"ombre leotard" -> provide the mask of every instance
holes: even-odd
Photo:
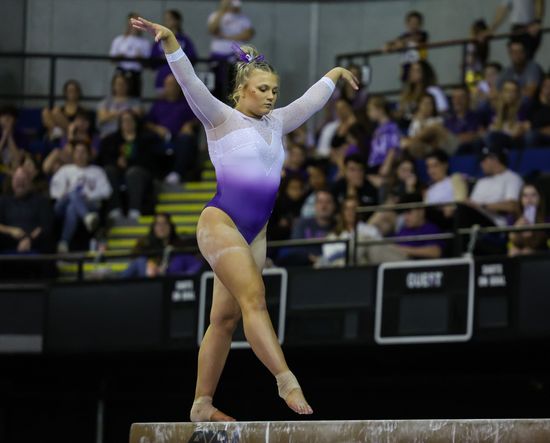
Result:
[[[216,171],[217,191],[214,197],[206,206],[213,206],[227,213],[249,245],[266,224],[271,215],[279,186],[284,157],[283,136],[301,125],[316,112],[320,110],[329,99],[334,89],[334,82],[325,76],[307,90],[304,95],[286,107],[273,110],[259,119],[249,117],[223,103],[211,95],[206,87],[196,75],[187,57],[181,49],[166,55],[170,67],[194,113],[206,129],[209,155]]]

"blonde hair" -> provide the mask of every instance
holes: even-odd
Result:
[[[235,69],[234,87],[232,92],[229,97],[235,106],[239,101],[242,88],[245,86],[250,76],[255,69],[258,69],[276,75],[278,75],[274,68],[268,63],[264,61],[257,61],[254,59],[260,55],[258,50],[254,46],[248,45],[240,46],[240,50],[250,58],[251,62],[237,61]]]

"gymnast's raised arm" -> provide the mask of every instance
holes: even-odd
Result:
[[[335,67],[317,82],[313,85],[299,98],[285,107],[274,110],[274,114],[282,120],[283,124],[283,134],[287,134],[300,126],[315,113],[322,109],[334,91],[337,81],[341,78],[350,83],[354,89],[358,89],[358,81],[350,71],[341,67]]]
[[[155,37],[155,41],[162,41],[162,45],[171,69],[183,92],[191,108],[195,114],[207,129],[211,129],[223,123],[228,117],[233,109],[214,97],[195,73],[192,65],[180,46],[172,31],[161,25],[149,21],[140,17],[136,19],[132,18],[131,23],[137,29],[151,33]]]

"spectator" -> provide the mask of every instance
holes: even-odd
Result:
[[[333,184],[331,191],[337,204],[341,204],[347,198],[351,197],[357,199],[360,205],[373,205],[377,204],[378,193],[376,188],[370,183],[366,177],[365,165],[362,157],[356,154],[345,157],[344,163],[344,177]]]
[[[172,31],[181,47],[192,64],[196,63],[197,57],[197,53],[194,45],[191,39],[182,31],[183,17],[179,10],[172,9],[164,12],[164,21],[163,25]],[[152,66],[157,70],[155,81],[155,89],[162,93],[165,83],[165,79],[171,72],[165,57],[161,42],[155,42],[152,47],[150,57]]]
[[[396,159],[389,173],[382,182],[380,189],[380,201],[390,204],[395,204],[406,194],[418,193],[421,192],[421,186],[416,168],[415,160],[409,154],[403,153]]]
[[[156,214],[150,227],[148,235],[138,240],[133,252],[134,254],[144,254],[131,262],[126,270],[122,272],[121,277],[126,278],[149,277],[157,277],[165,275],[193,275],[200,271],[204,263],[193,254],[178,252],[173,252],[173,249],[180,248],[191,245],[191,242],[186,242],[177,235],[176,228],[169,214]]]
[[[483,71],[483,78],[478,82],[476,88],[471,92],[472,100],[472,107],[480,116],[481,122],[484,127],[489,126],[490,122],[489,120],[481,118],[491,112],[490,109],[495,106],[498,95],[498,83],[502,70],[502,65],[497,62],[490,62],[485,67]]]
[[[528,114],[529,102],[522,101],[519,86],[516,82],[509,80],[504,83],[498,99],[496,109],[492,122],[489,128],[489,132],[486,137],[486,143],[491,146],[509,149],[514,148],[521,147],[523,143],[523,136],[529,130]]]
[[[61,238],[58,244],[58,252],[67,252],[71,241],[76,231],[79,220],[83,221],[86,228],[89,232],[94,232],[100,222],[98,213],[102,200],[107,199],[111,194],[112,190],[104,170],[97,166],[89,164],[91,153],[90,146],[83,142],[78,142],[74,147],[74,163],[62,167],[55,173],[50,184],[50,197],[56,200],[55,207],[56,216],[62,221],[62,229]]]
[[[141,75],[143,67],[141,61],[141,59],[146,59],[150,55],[151,47],[149,40],[141,36],[141,32],[132,26],[130,22],[130,18],[137,18],[139,14],[132,12],[128,14],[125,33],[116,37],[111,44],[109,55],[116,58],[123,57],[140,59],[135,61],[119,61],[117,67],[117,71],[123,74],[128,83],[128,94],[133,97],[140,97],[142,84]]]
[[[1,170],[10,173],[20,164],[23,158],[23,150],[29,146],[26,138],[23,133],[16,128],[17,116],[17,111],[15,107],[8,105],[0,108],[0,162]]]
[[[485,215],[489,220],[488,224],[503,225],[507,225],[507,217],[515,217],[518,210],[518,201],[522,180],[520,176],[507,168],[507,157],[505,152],[501,149],[493,147],[487,147],[482,150],[480,165],[485,176],[477,181],[467,201],[468,205]],[[487,225],[483,220],[464,220],[461,225],[471,226],[475,223]]]
[[[347,69],[358,79],[358,89],[355,89],[347,82],[340,85],[340,87],[336,89],[332,99],[333,102],[339,99],[343,99],[350,103],[353,110],[356,114],[360,114],[364,110],[367,103],[368,95],[368,91],[367,86],[363,83],[362,72],[360,66],[354,64],[350,64]]]
[[[428,33],[422,29],[424,19],[422,14],[417,11],[409,11],[405,18],[405,24],[407,31],[395,39],[388,42],[383,46],[383,51],[390,51],[399,50],[407,48],[402,57],[402,64],[401,81],[406,81],[411,64],[427,58],[427,50],[421,46],[428,43],[429,37]]]
[[[77,142],[82,141],[91,145],[92,151],[92,156],[95,157],[99,147],[99,137],[93,132],[91,116],[87,111],[80,110],[76,114],[73,121],[69,125],[66,135],[59,140],[59,147],[54,147],[44,160],[42,167],[43,172],[48,176],[52,176],[61,166],[72,162],[73,150],[73,145]]]
[[[44,253],[51,252],[51,246],[53,214],[48,198],[34,191],[31,177],[22,165],[15,170],[11,178],[13,195],[0,197],[0,250],[5,253]]]
[[[346,145],[348,132],[351,127],[358,122],[350,103],[344,99],[338,99],[335,103],[334,107],[336,119],[327,123],[321,128],[316,149],[318,156],[325,157],[334,157],[331,148],[337,148]],[[344,151],[343,157],[337,160],[333,162],[341,167],[345,153]]]
[[[508,16],[510,16],[511,32],[525,42],[526,46],[529,50],[529,57],[533,57],[541,42],[541,25],[544,15],[545,0],[502,0],[496,11],[494,19],[490,29],[493,34],[501,25]]]
[[[241,8],[242,4],[241,0],[221,0],[218,9],[210,14],[208,18],[208,30],[212,37],[210,49],[210,58],[218,62],[215,69],[216,79],[216,90],[217,96],[222,97],[230,76],[229,65],[235,62],[235,57],[233,48],[233,44],[242,45],[251,40],[255,33],[254,29],[250,20],[247,16],[242,13]]]
[[[533,98],[542,79],[543,72],[540,66],[534,61],[529,59],[527,50],[523,41],[511,39],[508,44],[508,53],[511,64],[502,72],[499,81],[499,88],[502,89],[507,81],[513,81],[517,82],[520,88],[521,97]]]
[[[294,225],[291,236],[292,239],[312,239],[325,238],[334,227],[335,205],[333,195],[327,190],[320,190],[315,193],[315,217],[298,219]],[[281,266],[288,265],[310,265],[315,263],[322,254],[322,249],[320,245],[313,246],[287,249],[280,251],[278,262]]]
[[[377,96],[370,99],[367,106],[367,112],[369,119],[376,123],[376,128],[372,137],[368,161],[369,172],[376,174],[386,175],[394,159],[396,154],[399,150],[401,134],[399,128],[396,123],[391,120],[389,106],[386,100],[382,96]]]
[[[467,87],[464,86],[453,89],[451,97],[452,105],[452,111],[444,118],[444,125],[449,132],[456,138],[453,144],[453,148],[458,154],[469,153],[476,153],[480,151],[482,147],[482,141],[480,135],[481,123],[478,115],[470,109],[470,99]]]
[[[154,102],[147,116],[147,128],[155,133],[164,141],[165,149],[174,153],[174,158],[170,172],[166,178],[167,183],[177,184],[187,175],[189,171],[194,169],[198,152],[197,134],[198,130],[198,122],[183,95],[181,89],[173,75],[169,74],[165,77],[162,97]]]
[[[468,195],[468,189],[466,181],[461,174],[457,173],[449,175],[449,157],[444,151],[436,150],[426,156],[425,160],[427,173],[431,182],[425,193],[424,202],[432,204],[461,202],[467,199]],[[455,210],[453,205],[446,206],[427,208],[428,218],[443,229],[449,229],[452,227]]]
[[[316,192],[327,188],[328,184],[326,164],[322,161],[311,162],[307,167],[308,181],[308,194],[302,206],[300,216],[303,218],[309,218],[314,216],[315,212],[315,196]]]
[[[306,162],[306,151],[304,146],[296,144],[291,144],[287,146],[285,160],[283,168],[283,175],[286,176],[298,175],[303,182],[307,179]]]
[[[529,147],[546,146],[550,146],[550,74],[545,76],[529,114],[529,126],[530,130],[525,135],[525,145]]]
[[[417,109],[420,100],[426,92],[434,96],[436,103],[436,108],[439,113],[444,113],[448,111],[449,107],[448,101],[444,93],[439,86],[436,86],[436,75],[431,65],[427,61],[422,60],[412,63],[402,89],[401,95],[397,111],[397,118],[401,120],[401,124],[407,126]]]
[[[430,151],[436,149],[444,149],[451,154],[453,153],[453,141],[449,133],[443,125],[444,121],[442,117],[438,114],[434,98],[431,94],[427,93],[422,96],[416,113],[409,126],[408,132],[408,136],[401,139],[401,148],[406,149],[409,154],[416,158],[422,158]]]
[[[417,208],[403,211],[403,227],[399,229],[395,236],[396,238],[413,236],[438,234],[442,231],[435,225],[427,220],[425,208]],[[440,240],[421,240],[419,241],[397,241],[396,246],[401,253],[408,259],[432,259],[439,258],[443,255],[444,247],[444,243]],[[400,203],[412,203],[421,202],[423,198],[418,194],[407,194],[401,199]]]
[[[67,135],[70,123],[74,121],[77,115],[86,111],[82,106],[80,102],[82,96],[82,92],[80,84],[77,80],[69,79],[63,86],[64,103],[61,106],[57,105],[50,109],[45,107],[42,111],[42,123],[47,132],[47,137],[50,142],[58,140]]]
[[[483,78],[483,71],[487,62],[490,48],[488,39],[489,31],[486,22],[482,19],[478,19],[472,24],[470,32],[470,37],[473,41],[467,44],[466,48],[465,73],[464,83],[471,89]]]
[[[114,221],[122,216],[121,185],[126,185],[128,196],[129,217],[137,220],[143,211],[147,188],[151,188],[152,176],[150,171],[154,171],[156,164],[154,153],[155,146],[157,139],[152,133],[143,129],[137,116],[130,110],[121,112],[119,130],[102,140],[99,155],[99,164],[103,166],[113,190],[111,197],[107,205],[109,213],[108,218]]]
[[[142,110],[140,100],[129,96],[128,82],[125,76],[119,72],[113,75],[111,86],[111,94],[99,103],[97,109],[97,124],[101,138],[111,133],[115,132],[118,128],[119,117],[122,111],[129,109],[133,110],[137,115],[142,116]]]
[[[305,184],[301,175],[287,175],[283,178],[270,220],[267,231],[267,237],[271,240],[285,240],[290,238],[290,237],[295,220],[299,218],[301,209],[304,202],[305,194]]]
[[[519,202],[520,212],[521,216],[515,221],[514,226],[526,226],[537,223],[546,223],[546,217],[544,203],[541,192],[535,185],[530,183],[526,183],[521,187]],[[547,242],[549,234],[545,231],[523,231],[521,232],[511,232],[509,235],[508,255],[511,256],[531,254],[539,251],[548,249]]]

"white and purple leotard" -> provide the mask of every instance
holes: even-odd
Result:
[[[217,184],[217,191],[214,197],[207,205],[219,208],[229,215],[249,245],[266,224],[272,212],[279,185],[284,158],[283,135],[292,131],[301,125],[316,112],[320,110],[331,96],[335,86],[331,79],[324,77],[308,89],[304,95],[286,107],[273,110],[259,119],[249,117],[223,103],[214,97],[196,75],[187,57],[181,49],[165,56],[174,75],[180,85],[191,108],[206,130],[209,154],[216,172]]]

